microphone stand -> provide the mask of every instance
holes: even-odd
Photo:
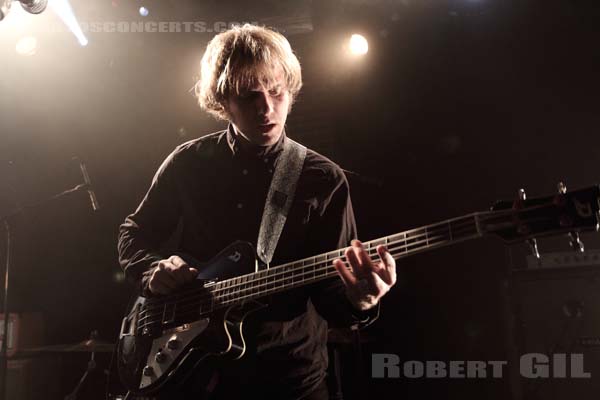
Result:
[[[11,226],[10,219],[24,212],[29,209],[33,209],[46,204],[70,194],[76,192],[90,189],[90,184],[84,183],[54,195],[41,201],[35,202],[18,208],[5,215],[0,216],[0,220],[3,224],[6,232],[6,259],[4,275],[3,302],[2,308],[3,312],[3,334],[2,345],[0,349],[0,400],[7,400],[7,394],[8,344],[9,305],[8,299],[9,287],[9,273],[11,269]]]

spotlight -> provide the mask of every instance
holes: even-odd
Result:
[[[368,51],[368,43],[367,39],[363,36],[359,34],[353,34],[350,39],[349,44],[349,49],[352,55],[365,55]]]
[[[46,8],[48,4],[48,0],[18,0],[20,1],[23,8],[28,12],[32,14],[38,14],[44,11]]]
[[[17,53],[24,56],[32,56],[36,54],[37,50],[37,39],[31,36],[27,36],[18,40],[15,48]]]
[[[48,0],[17,0],[20,2],[23,9],[32,14],[38,14],[44,11],[48,4]],[[9,11],[13,0],[0,0],[0,20],[3,20]]]
[[[139,10],[139,14],[144,17],[148,16],[149,14],[149,10],[145,7],[141,6]]]
[[[78,42],[81,46],[85,46],[88,44],[88,40],[84,34],[79,24],[71,6],[69,0],[52,0],[50,6],[57,15],[65,24],[74,35],[77,38]]]

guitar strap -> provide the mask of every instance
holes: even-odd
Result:
[[[268,268],[273,256],[280,236],[284,226],[295,195],[298,180],[302,170],[307,151],[306,147],[286,137],[284,141],[282,153],[279,157],[266,199],[257,242],[257,254],[261,261],[265,263]]]

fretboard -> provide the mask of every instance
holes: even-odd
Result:
[[[184,291],[164,298],[153,299],[140,316],[138,329],[142,331],[150,330],[162,325],[188,320],[196,320],[199,315],[211,313],[216,310],[254,300],[273,294],[289,290],[337,276],[337,272],[333,265],[333,261],[338,258],[346,261],[344,248],[229,279],[207,283],[202,288]],[[377,257],[376,247],[384,244],[393,257],[397,259],[482,236],[482,230],[479,223],[482,213],[475,213],[383,237],[362,243],[370,257]]]
[[[254,299],[306,285],[325,279],[336,276],[337,272],[333,266],[333,261],[339,258],[345,261],[344,248],[244,275],[210,284],[207,288],[212,294],[211,309],[221,306],[229,306],[236,303]],[[387,236],[362,243],[371,258],[377,256],[376,249],[379,245],[385,245],[394,258],[398,259],[462,241],[483,236],[479,227],[479,212],[465,216],[456,218]]]

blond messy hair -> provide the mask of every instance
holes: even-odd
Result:
[[[250,24],[245,24],[241,26],[235,26],[230,29],[215,36],[208,44],[201,61],[200,78],[195,86],[195,93],[202,108],[219,119],[230,119],[225,106],[229,95],[238,95],[257,84],[270,85],[273,80],[273,69],[279,67],[283,70],[284,81],[291,98],[290,108],[302,86],[301,68],[299,62],[286,38],[282,35],[270,29]]]

